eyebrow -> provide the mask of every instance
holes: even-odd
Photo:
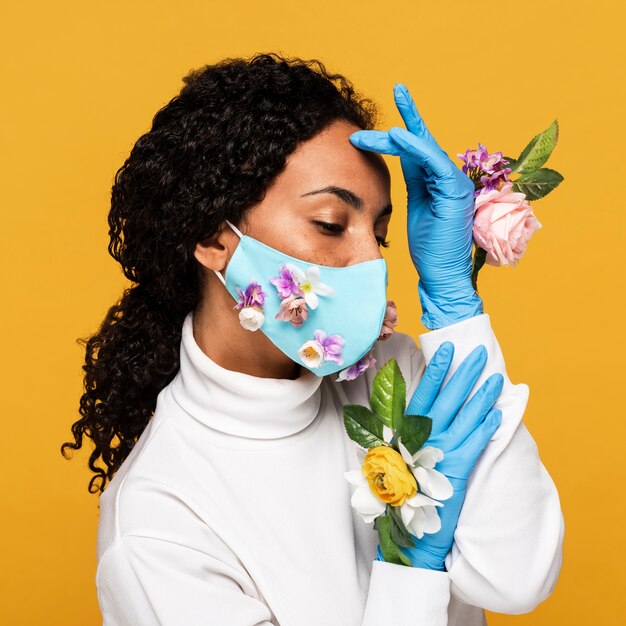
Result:
[[[332,185],[302,194],[302,197],[324,193],[329,193],[334,195],[357,211],[363,211],[364,205],[363,199],[352,191],[345,188],[333,185]],[[378,218],[392,213],[392,204],[390,203],[381,209]]]

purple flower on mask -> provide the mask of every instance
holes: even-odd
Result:
[[[237,309],[242,309],[250,306],[263,307],[264,305],[266,294],[259,283],[255,281],[251,281],[243,292],[240,287],[236,287],[239,297],[239,299],[234,308]]]
[[[376,363],[376,359],[373,355],[373,350],[371,350],[354,364],[351,366],[340,371],[338,377],[334,380],[337,382],[344,380],[349,381],[353,380],[362,374],[367,369]]]
[[[343,359],[341,356],[341,351],[345,341],[339,334],[329,335],[323,330],[319,329],[314,331],[314,335],[315,339],[322,348],[325,360],[332,361],[339,365],[343,365]]]
[[[279,272],[279,276],[268,279],[276,288],[281,299],[289,298],[292,295],[299,296],[303,296],[304,294],[300,287],[298,282],[289,268],[282,264]]]

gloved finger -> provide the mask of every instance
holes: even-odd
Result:
[[[501,392],[504,381],[502,373],[496,372],[487,379],[473,395],[467,403],[462,408],[452,422],[448,430],[448,440],[450,448],[453,449],[461,445],[484,419],[489,411],[497,400]]]
[[[449,368],[454,354],[454,344],[449,341],[444,341],[439,347],[427,365],[423,373],[419,383],[406,408],[405,413],[409,415],[427,415],[436,399]]]
[[[442,460],[437,463],[435,469],[445,475],[453,486],[454,494],[451,499],[455,498],[458,490],[465,485],[484,449],[500,424],[502,411],[494,407],[488,412],[483,421],[479,423],[467,439],[456,449],[448,450]]]
[[[387,131],[373,130],[360,130],[353,133],[349,136],[350,141],[356,148],[366,150],[397,156],[401,159],[402,170],[407,184],[411,184],[415,189],[419,185],[425,188],[424,179],[424,171],[414,156],[399,146],[396,142],[392,141]]]
[[[468,354],[459,366],[436,399],[428,414],[433,420],[433,427],[437,421],[438,432],[448,430],[450,424],[459,411],[479,377],[487,361],[487,348],[481,343]]]
[[[427,173],[428,177],[436,179],[451,179],[454,175],[455,165],[443,151],[430,139],[417,136],[402,127],[391,127],[388,132],[389,137],[407,154],[411,156],[423,170]]]
[[[474,468],[485,449],[491,438],[497,430],[501,422],[502,412],[499,408],[493,407],[487,414],[485,418],[475,429],[470,435],[452,454],[460,466],[454,469],[459,470],[462,478],[469,478]],[[445,473],[446,471],[445,467],[441,471]]]
[[[396,83],[394,86],[394,99],[401,116],[405,123],[408,130],[415,135],[429,140],[443,152],[442,148],[436,141],[428,129],[422,117],[418,111],[414,101],[407,87],[402,83]]]
[[[403,153],[402,149],[395,143],[391,140],[387,131],[377,130],[360,130],[352,133],[349,137],[352,144],[356,147],[360,149],[372,151],[399,156]]]

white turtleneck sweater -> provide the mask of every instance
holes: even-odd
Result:
[[[421,349],[409,335],[398,332],[375,346],[376,365],[353,381],[335,382],[336,374],[322,378],[307,370],[297,380],[262,378],[223,368],[203,353],[193,337],[191,312],[183,322],[179,373],[159,395],[155,413],[141,437],[100,498],[96,583],[104,626],[386,626],[483,626],[485,610],[515,614],[531,611],[552,592],[561,568],[564,525],[558,492],[522,419],[529,395],[528,385],[511,383],[487,313],[420,335]],[[345,480],[344,471],[360,468],[355,443],[346,435],[341,411],[344,403],[367,404],[376,369],[395,357],[407,382],[407,401],[412,397],[427,363],[445,339],[455,343],[454,358],[444,384],[474,347],[485,344],[489,360],[469,397],[495,371],[503,374],[505,383],[495,406],[502,410],[502,421],[472,473],[444,572],[375,561],[378,538],[372,523],[366,525],[350,504],[353,487]]]

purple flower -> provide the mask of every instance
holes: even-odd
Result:
[[[457,153],[457,156],[465,163],[462,167],[463,173],[468,174],[470,169],[478,168],[479,161],[478,160],[478,151],[467,149],[465,153]]]
[[[326,332],[318,328],[314,333],[315,340],[322,346],[325,360],[333,361],[339,365],[343,365],[343,359],[340,354],[345,340],[338,334],[328,336]]]
[[[263,307],[266,294],[262,289],[261,285],[255,281],[251,281],[243,292],[240,287],[237,287],[237,291],[240,298],[234,308],[237,309],[241,309],[245,307],[252,306]]]
[[[292,295],[303,296],[304,294],[295,278],[289,268],[287,268],[284,264],[280,266],[279,276],[268,279],[277,289],[279,296],[283,299],[287,298]]]
[[[505,166],[509,161],[503,158],[501,150],[490,154],[484,145],[479,143],[479,150],[468,150],[464,153],[457,153],[457,156],[465,162],[461,170],[473,180],[477,187],[483,186],[475,191],[474,197],[477,197],[480,193],[499,188],[500,184],[509,180],[508,175],[513,170]]]
[[[339,376],[334,380],[338,382],[344,380],[350,381],[353,380],[359,376],[367,369],[376,363],[376,359],[373,355],[373,350],[371,350],[354,364],[346,369],[340,371]]]

